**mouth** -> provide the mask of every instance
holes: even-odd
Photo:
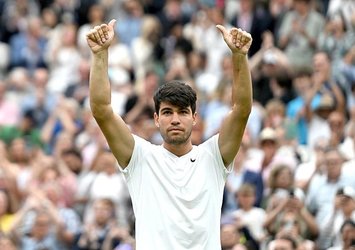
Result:
[[[168,129],[168,132],[182,132],[183,130],[179,128],[172,128]]]

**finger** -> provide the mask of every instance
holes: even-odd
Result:
[[[114,28],[116,21],[117,20],[113,19],[108,23],[108,27],[109,26],[112,28]]]
[[[237,42],[236,40],[236,45],[239,49],[241,46],[242,32],[244,32],[240,29],[237,29],[237,33],[236,38]]]
[[[248,39],[248,33],[244,31],[242,31],[241,36],[241,42],[242,44],[246,44],[249,40]]]
[[[90,31],[87,35],[87,39],[89,39],[95,41],[96,40],[94,34],[95,31],[93,29],[91,30]]]
[[[235,46],[237,42],[237,36],[238,32],[237,28],[232,28],[230,32],[230,33],[232,36],[232,41]]]
[[[99,44],[102,44],[101,38],[99,34],[99,32],[100,26],[96,26],[94,29],[96,30],[93,32],[93,34],[96,40]]]
[[[107,26],[106,25],[103,25],[100,27],[101,28],[97,30],[102,43],[103,43],[107,40],[106,39],[105,35],[103,31],[103,26]]]
[[[216,27],[221,33],[224,37],[227,35],[227,31],[225,27],[221,25],[216,25]]]
[[[103,25],[101,28],[102,31],[104,36],[105,36],[105,39],[108,39],[109,37],[109,30],[107,25]]]

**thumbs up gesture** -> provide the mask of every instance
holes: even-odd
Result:
[[[86,36],[87,42],[89,46],[93,53],[96,53],[108,48],[111,44],[114,38],[114,26],[116,22],[115,18],[107,24],[103,24],[96,26],[89,31]]]
[[[232,28],[232,29],[228,31],[225,27],[221,25],[217,25],[216,27],[221,33],[224,39],[224,40],[233,53],[238,53],[246,55],[247,54],[252,43],[252,38],[250,34],[249,33],[238,28]]]

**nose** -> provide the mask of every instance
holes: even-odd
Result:
[[[177,112],[174,112],[172,117],[171,124],[176,125],[180,124],[180,121],[179,116]]]

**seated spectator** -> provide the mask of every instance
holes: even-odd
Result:
[[[332,213],[334,205],[334,198],[336,197],[336,193],[339,188],[345,186],[350,186],[355,189],[355,183],[354,181],[355,177],[353,173],[346,173],[342,172],[342,167],[344,162],[344,158],[341,153],[337,148],[329,148],[325,153],[324,159],[325,159],[326,170],[326,174],[320,178],[312,178],[307,194],[306,200],[306,204],[311,213],[315,214],[316,221],[319,228],[324,228],[324,223],[326,222],[326,218]],[[319,246],[321,249],[325,247],[329,247],[329,243],[325,242],[318,242],[325,244]]]
[[[270,250],[281,250],[279,249],[286,250],[296,250],[297,248],[297,244],[294,239],[290,238],[292,237],[287,237],[283,236],[283,237],[278,238],[274,240],[269,243],[267,249]]]
[[[42,32],[42,19],[38,16],[32,16],[25,20],[26,24],[26,28],[24,30],[13,36],[11,38],[9,42],[10,46],[10,67],[24,67],[31,71],[38,67],[42,67],[46,66],[45,59],[45,52],[47,44],[47,39],[43,36]]]
[[[264,224],[266,216],[266,213],[264,209],[260,208],[254,206],[256,198],[256,190],[254,186],[250,184],[246,183],[241,186],[235,194],[236,198],[238,201],[239,208],[231,213],[236,222],[236,225],[240,228],[244,227],[249,230],[250,234],[256,242],[260,243],[265,238],[266,234],[264,230]]]
[[[84,221],[91,221],[93,217],[94,205],[95,200],[104,198],[109,199],[114,202],[116,211],[115,212],[118,225],[123,227],[128,225],[127,217],[129,213],[127,206],[130,200],[128,194],[127,187],[125,183],[122,175],[117,170],[117,162],[114,156],[110,151],[105,150],[98,153],[97,157],[94,162],[94,168],[98,170],[91,178],[89,174],[89,183],[87,183],[86,190],[84,197],[87,199],[86,208],[84,214]]]
[[[74,250],[97,249],[108,250],[115,249],[119,249],[124,246],[128,248],[123,249],[133,249],[133,240],[129,233],[126,229],[121,228],[117,226],[117,219],[115,213],[116,209],[115,207],[115,203],[109,199],[102,198],[104,199],[98,199],[93,202],[93,209],[94,215],[92,220],[84,222],[83,228],[80,233],[76,235],[75,243],[73,249]]]
[[[0,139],[8,145],[16,138],[20,137],[25,139],[26,146],[34,149],[38,147],[43,148],[44,146],[41,139],[40,130],[36,126],[34,114],[32,111],[28,111],[23,114],[23,116],[19,122],[19,123],[14,126],[0,126]]]
[[[322,178],[326,173],[325,159],[324,158],[326,149],[328,148],[328,140],[324,139],[319,139],[315,144],[313,149],[307,151],[305,158],[306,158],[305,162],[299,164],[295,171],[295,175],[294,179],[295,183],[295,187],[298,187],[307,192],[309,186],[312,179]]]
[[[250,235],[249,231],[245,228],[238,228],[238,227],[235,223],[234,219],[230,218],[226,218],[221,220],[221,244],[222,250],[255,250],[259,249],[257,244],[254,240]]]
[[[260,136],[259,148],[252,148],[249,150],[250,156],[246,164],[247,168],[252,171],[258,172],[262,174],[265,187],[268,186],[268,180],[270,173],[274,167],[280,164],[287,164],[292,170],[296,167],[298,160],[293,152],[287,148],[283,147],[280,143],[281,142],[275,130],[269,127],[266,127],[261,131]]]
[[[278,45],[283,50],[284,50],[289,60],[291,66],[293,69],[303,67],[306,65],[311,65],[313,55],[316,49],[317,38],[323,29],[325,21],[323,16],[315,10],[313,9],[311,0],[295,0],[293,3],[293,9],[285,14],[280,27]]]
[[[341,245],[339,246],[328,248],[328,250],[348,250],[354,249],[355,245],[355,224],[354,220],[346,220],[342,225],[340,231],[342,238]]]
[[[282,194],[286,193],[293,188],[294,182],[294,177],[293,172],[288,165],[284,164],[278,164],[273,168],[270,174],[268,182],[268,189],[266,189],[264,199],[264,204],[267,208],[272,207],[276,204],[280,203],[279,202],[279,198],[283,198]]]
[[[264,185],[261,174],[253,171],[248,170],[245,165],[246,161],[249,156],[248,151],[249,146],[246,138],[244,135],[243,141],[235,158],[232,172],[228,175],[226,183],[225,190],[223,206],[223,213],[227,213],[237,209],[239,205],[235,196],[236,193],[243,184],[248,183],[253,185],[255,190],[255,196],[254,205],[260,208],[263,197],[264,189]]]
[[[289,236],[299,243],[303,243],[307,239],[315,239],[318,235],[318,226],[312,214],[307,209],[304,204],[305,194],[301,189],[292,189],[288,190],[283,190],[276,193],[274,195],[275,200],[268,205],[266,219],[264,225],[267,229],[272,237]]]
[[[341,227],[346,220],[350,220],[355,221],[355,189],[349,186],[339,188],[337,192],[334,201],[333,211],[329,213],[327,217],[324,221],[321,229],[320,236],[318,240],[322,246],[330,247],[328,246],[337,247],[341,247],[342,243]]]
[[[40,200],[29,198],[24,205],[16,214],[15,220],[12,226],[10,231],[11,235],[15,240],[19,246],[19,249],[28,250],[46,249],[57,250],[62,250],[60,242],[63,231],[61,229],[61,222],[56,214],[53,214],[42,206]],[[24,222],[25,217],[30,211],[34,212],[34,217],[33,222],[30,226],[29,230],[25,231],[21,230]]]

